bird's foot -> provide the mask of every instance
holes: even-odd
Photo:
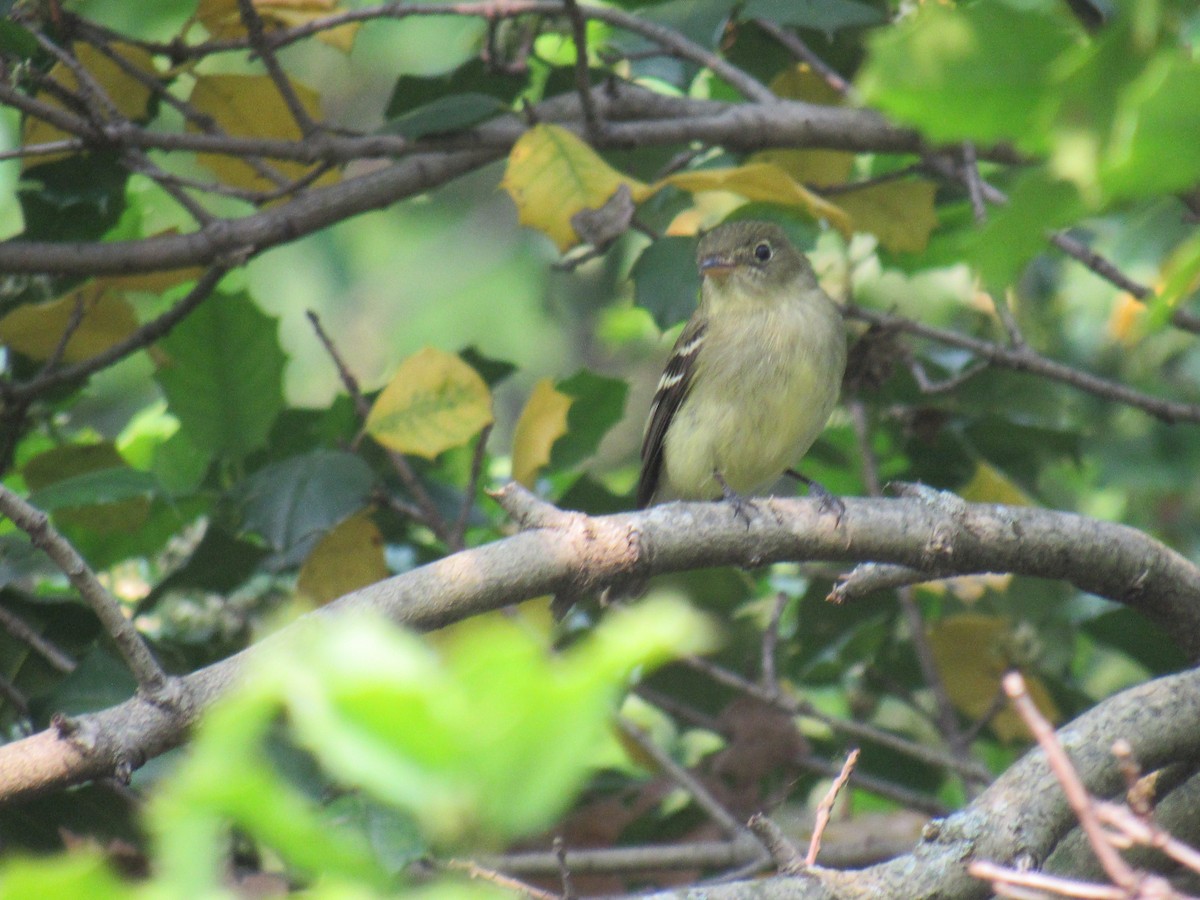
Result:
[[[846,511],[843,501],[832,493],[819,482],[803,475],[795,469],[787,469],[786,474],[804,483],[808,488],[810,496],[818,500],[818,513],[832,513],[836,516],[835,527],[840,527]]]
[[[735,518],[741,519],[748,530],[751,523],[751,515],[756,509],[754,502],[744,497],[733,490],[719,471],[714,470],[713,476],[721,488],[724,500],[731,505]]]

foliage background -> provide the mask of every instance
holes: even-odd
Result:
[[[851,332],[897,317],[982,341],[996,364],[975,372],[981,353],[899,325],[860,348],[844,404],[804,468],[840,495],[870,495],[882,480],[919,481],[974,501],[1044,506],[1135,526],[1192,559],[1197,551],[1197,326],[1189,310],[1200,268],[1195,132],[1200,14],[1183,3],[1118,4],[1092,32],[1063,3],[785,4],[678,1],[613,5],[673,28],[787,96],[833,105],[844,101],[809,70],[804,73],[756,17],[797,33],[853,85],[849,96],[928,139],[924,154],[796,150],[696,148],[667,185],[660,181],[680,145],[614,149],[584,159],[602,183],[610,165],[633,182],[638,221],[596,259],[556,270],[562,247],[517,218],[558,236],[565,215],[534,199],[519,210],[500,183],[515,178],[517,153],[387,209],[366,212],[262,254],[227,275],[218,294],[151,349],[23,405],[6,393],[5,484],[46,510],[131,613],[170,672],[186,672],[222,657],[320,601],[507,532],[507,516],[480,493],[517,471],[554,503],[596,514],[627,507],[642,419],[674,325],[686,315],[696,287],[687,235],[728,215],[777,217],[811,254],[830,293],[853,302]],[[1044,711],[1063,722],[1123,689],[1186,665],[1170,636],[1130,609],[1059,583],[1004,576],[943,581],[832,606],[825,602],[835,571],[790,563],[747,572],[709,571],[661,578],[651,593],[684,596],[725,623],[716,666],[756,681],[765,631],[778,637],[776,686],[807,704],[797,732],[779,710],[678,666],[664,668],[626,708],[739,819],[760,807],[803,808],[853,739],[830,719],[870,725],[849,807],[855,814],[956,808],[1024,751],[1023,729],[997,702],[1000,672],[1019,665]],[[471,70],[488,38],[478,17],[366,22],[348,54],[310,39],[279,51],[289,77],[320,88],[321,119],[346,129],[412,128],[400,114],[422,92],[454,96],[455,82],[416,80]],[[4,535],[4,604],[74,659],[68,675],[10,636],[0,646],[12,697],[0,712],[10,739],[47,726],[51,714],[100,710],[130,696],[134,682],[60,577],[11,526]],[[131,240],[196,223],[144,174],[106,190],[104,160],[92,155],[27,171],[18,157],[0,162],[0,229],[18,240]],[[362,426],[307,311],[313,310],[370,400],[421,347],[467,352],[496,418],[478,480],[470,477],[480,423],[433,450],[381,421],[393,405]],[[612,749],[562,833],[579,840],[620,801],[626,808],[600,844],[711,837],[713,827],[697,805]],[[43,851],[59,844],[58,827],[144,849],[134,810],[95,787],[7,811],[6,840]],[[709,69],[668,57],[635,58],[641,45],[623,29],[590,22],[591,66],[637,77],[666,95],[732,102],[738,92]],[[28,277],[10,272],[2,286],[8,386],[35,378],[52,352],[43,300],[77,288],[73,276]],[[193,3],[81,3],[72,12],[147,40],[169,41],[196,11]],[[576,75],[569,17],[540,18],[532,77],[569,96]],[[36,96],[34,72],[51,66],[13,31],[3,34],[11,84]],[[428,832],[391,818],[360,826],[370,835],[403,833],[402,862],[437,849]],[[807,187],[782,204],[738,164],[766,161]],[[183,296],[190,281],[129,295],[141,323]],[[237,52],[202,61],[204,75],[261,73],[261,64]],[[78,327],[96,350],[125,313],[94,312]],[[193,155],[150,155],[188,177],[213,177]],[[887,745],[881,731],[938,751],[940,766]],[[1102,385],[1032,367],[1025,353],[1107,380]],[[430,497],[425,508],[386,454],[398,450]],[[139,792],[177,765],[170,754],[134,774]],[[1063,251],[1098,252],[1119,274],[1105,279]],[[12,105],[2,109],[8,150],[22,145],[22,117]],[[566,622],[566,644],[595,623],[587,605]],[[521,622],[548,641],[544,605],[525,608]],[[467,510],[463,533],[439,533],[429,507],[446,523]],[[209,196],[218,214],[245,215],[251,206]],[[838,191],[843,181],[869,181],[879,193]],[[386,164],[356,159],[345,178]],[[271,827],[242,823],[266,847]],[[310,771],[299,780],[319,795],[323,779]],[[521,25],[500,28],[511,53]],[[776,739],[767,750],[748,742],[764,731]],[[446,405],[459,426],[468,406]]]

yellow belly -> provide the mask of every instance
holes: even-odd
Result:
[[[723,493],[712,472],[717,471],[738,494],[752,494],[771,485],[810,448],[823,429],[837,399],[845,360],[845,337],[840,315],[831,303],[828,308],[807,306],[767,312],[732,323],[737,332],[722,335],[720,322],[711,322],[692,391],[677,412],[665,439],[663,476],[657,499],[714,499]],[[753,351],[740,352],[746,340]]]

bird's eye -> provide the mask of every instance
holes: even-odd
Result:
[[[762,242],[757,245],[754,250],[754,255],[757,260],[764,263],[771,259],[772,255],[772,247],[766,242]]]

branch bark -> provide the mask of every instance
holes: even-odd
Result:
[[[723,504],[670,504],[642,512],[591,518],[578,513],[559,512],[512,485],[500,498],[518,521],[533,524],[515,536],[456,554],[345,596],[312,615],[337,615],[368,609],[414,629],[427,630],[537,596],[561,592],[577,596],[660,573],[718,565],[755,566],[786,560],[883,561],[939,573],[1007,571],[1030,576],[1066,579],[1079,588],[1137,608],[1178,638],[1193,659],[1200,655],[1200,567],[1135,529],[1071,514],[1030,508],[967,504],[951,495],[898,499],[847,499],[841,524],[822,514],[818,501],[771,498],[754,502],[757,512],[748,527]],[[229,688],[254,647],[181,679],[190,702],[183,711],[169,711],[139,698],[77,720],[77,731],[61,739],[51,730],[0,748],[0,800],[111,774],[119,766],[136,766],[180,743],[199,712]],[[1149,761],[1159,757],[1137,750],[1138,758]]]

